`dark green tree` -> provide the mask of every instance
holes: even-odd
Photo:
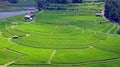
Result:
[[[49,3],[53,3],[66,4],[67,2],[67,0],[35,0],[36,4],[37,2],[38,9],[39,11],[43,9],[45,5],[48,5]]]
[[[80,3],[83,3],[83,0],[79,0]]]
[[[67,0],[51,0],[53,3],[64,4],[68,3]]]
[[[48,0],[35,0],[36,4],[37,2],[38,10],[41,11],[44,7],[49,1],[50,0]]]
[[[99,2],[105,2],[105,0],[96,0]]]
[[[14,4],[18,3],[18,0],[6,0],[9,2]]]
[[[120,23],[120,0],[106,0],[105,7],[105,17],[111,21],[113,22]]]
[[[82,3],[84,1],[82,0],[72,0],[72,3]]]

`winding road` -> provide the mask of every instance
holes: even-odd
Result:
[[[31,12],[36,12],[38,10],[28,10],[24,11],[19,11],[7,12],[0,12],[0,19],[4,19],[10,17],[19,15],[24,14]]]

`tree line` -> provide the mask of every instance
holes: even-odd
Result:
[[[60,4],[65,4],[69,3],[68,0],[37,0],[33,0],[37,3],[38,9],[39,10],[41,10],[42,9],[44,5],[51,3]],[[105,0],[69,0],[70,1],[73,3],[83,3],[85,1],[94,1],[105,2]]]
[[[50,4],[48,3],[61,4],[67,4],[69,2],[66,0],[35,0],[36,4],[37,2],[38,10],[41,10],[44,6]],[[72,3],[83,3],[83,0],[72,0]]]
[[[0,0],[0,2],[8,1],[10,3],[14,4],[18,3],[18,0]]]
[[[105,7],[105,17],[109,20],[113,22],[118,23],[120,24],[120,0],[106,0]]]

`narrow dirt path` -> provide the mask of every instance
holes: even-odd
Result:
[[[25,55],[22,56],[14,60],[3,65],[3,67],[7,67],[12,64],[16,62],[18,60],[27,56]]]
[[[13,53],[20,55],[25,55],[21,53],[10,49],[8,48],[3,48],[3,50]]]
[[[55,26],[54,29],[49,33],[52,34],[53,34],[53,33],[57,28],[59,26]]]
[[[47,63],[50,64],[51,64],[51,61],[56,52],[56,50],[54,50],[49,59]]]
[[[110,31],[116,27],[116,25],[114,25],[108,32],[107,30],[107,33],[108,35]]]
[[[108,25],[98,32],[101,32],[106,29],[106,28],[110,26],[110,24],[106,24]]]
[[[117,33],[120,28],[118,25],[117,28],[114,33],[114,34],[118,34]]]
[[[82,29],[82,33],[86,32],[85,31],[85,30],[81,28],[74,25],[69,25],[75,27],[77,29]]]
[[[94,34],[91,35],[87,38],[89,39],[93,37],[97,32],[94,31]]]

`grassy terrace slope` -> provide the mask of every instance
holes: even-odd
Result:
[[[56,8],[57,6],[67,9],[65,10],[45,10],[35,14],[36,18],[36,19],[30,22],[24,22],[23,17],[23,15],[9,18],[2,20],[0,20],[0,66],[17,67],[119,67],[120,65],[120,40],[120,36],[116,34],[116,33],[119,28],[120,27],[110,22],[104,18],[102,17],[97,17],[96,18],[95,13],[99,12],[99,9],[103,7],[103,3],[97,3],[93,4],[89,3],[84,3],[86,4],[80,4],[74,5],[76,4],[66,5],[53,5],[47,6],[47,8],[51,8],[52,7]],[[12,39],[12,35],[13,36],[17,35],[21,37],[17,39]],[[19,24],[13,24],[17,22]]]

